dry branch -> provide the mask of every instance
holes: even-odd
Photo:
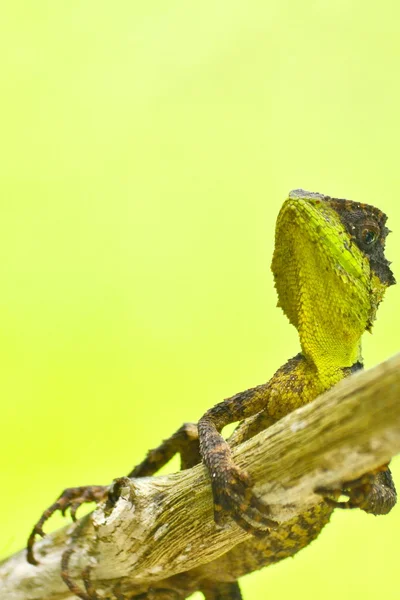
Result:
[[[400,451],[400,354],[373,368],[343,381],[310,404],[292,413],[268,429],[236,448],[234,453],[237,463],[247,470],[256,483],[256,491],[271,507],[271,516],[278,521],[286,521],[321,500],[312,492],[315,488],[353,479],[387,462]],[[97,589],[110,591],[118,580],[142,590],[152,583],[210,562],[249,536],[234,523],[225,530],[217,531],[214,525],[210,487],[205,468],[200,464],[192,469],[167,476],[122,481],[121,495],[111,514],[106,515],[102,506],[82,520],[78,546],[71,559],[72,571],[79,577],[79,571],[91,561],[95,564],[91,575]],[[36,554],[41,562],[38,567],[27,564],[24,551],[5,560],[0,566],[0,596],[9,600],[59,600],[72,597],[60,577],[60,559],[75,526],[71,525],[48,536],[36,544]]]

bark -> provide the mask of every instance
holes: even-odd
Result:
[[[72,597],[60,576],[60,560],[74,530],[77,545],[71,557],[71,569],[79,581],[80,571],[90,563],[93,567],[91,577],[97,590],[111,591],[118,581],[137,587],[138,593],[149,585],[209,562],[250,536],[233,523],[223,530],[217,530],[213,521],[212,499],[208,476],[204,467],[200,465],[172,475],[119,481],[121,496],[109,515],[102,505],[78,523],[79,535],[74,524],[47,536],[36,544],[36,555],[40,561],[39,567],[26,563],[24,550],[0,563],[0,595],[9,600],[59,600]],[[271,508],[271,518],[284,522],[321,500],[313,491],[318,487],[332,487],[341,482],[351,480],[387,462],[400,451],[400,354],[373,368],[346,379],[308,405],[295,411],[271,427],[236,448],[234,453],[237,464],[246,469],[256,483],[255,490]]]

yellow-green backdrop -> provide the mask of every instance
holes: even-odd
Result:
[[[375,204],[388,212],[393,233],[388,242],[388,253],[400,278],[399,137],[399,3],[332,0],[242,0],[56,1],[18,0],[2,5],[0,18],[1,190],[0,238],[1,432],[1,555],[21,549],[34,520],[65,486],[106,482],[125,473],[151,448],[186,420],[197,420],[210,405],[236,392],[267,380],[278,366],[299,350],[295,332],[277,308],[270,267],[275,217],[289,189],[300,187]],[[375,518],[355,511],[337,514],[318,540],[294,558],[242,579],[245,599],[398,599],[399,509],[386,518]],[[364,356],[369,367],[400,349],[399,288],[391,288],[380,310],[373,336],[365,335]],[[400,485],[400,468],[394,464],[394,473]]]

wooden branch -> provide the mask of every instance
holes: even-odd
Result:
[[[270,505],[272,518],[284,522],[321,500],[312,491],[316,488],[350,480],[387,462],[400,451],[400,354],[373,368],[346,379],[308,405],[295,411],[271,427],[236,448],[234,452],[236,463],[247,470],[256,483],[256,492]],[[151,584],[208,563],[250,536],[233,523],[225,530],[217,530],[213,521],[212,497],[207,472],[201,464],[189,470],[166,476],[119,481],[121,496],[108,516],[102,506],[79,522],[80,534],[77,538],[77,547],[71,557],[71,568],[78,581],[81,570],[89,564],[93,564],[92,579],[97,590],[111,591],[118,580],[140,592]],[[5,560],[0,566],[0,582],[1,596],[10,600],[59,600],[72,597],[60,577],[60,559],[76,526],[72,525],[49,535],[37,543],[35,550],[41,564],[36,567],[26,563],[25,550]]]

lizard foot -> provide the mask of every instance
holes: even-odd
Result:
[[[28,539],[27,546],[27,558],[28,562],[34,565],[39,564],[33,553],[33,548],[36,535],[44,536],[43,525],[56,511],[60,511],[64,517],[67,510],[70,509],[71,519],[76,522],[76,513],[79,507],[84,503],[94,502],[98,503],[107,497],[108,490],[108,486],[82,486],[84,487],[68,488],[63,491],[55,503],[46,509],[34,527]]]
[[[315,491],[316,493],[322,495],[326,503],[335,508],[347,509],[358,508],[362,508],[366,504],[371,493],[376,476],[376,471],[365,474],[356,479],[343,483],[342,487],[334,488],[319,487]],[[340,501],[336,499],[342,495],[347,496],[348,500]]]
[[[69,572],[69,567],[70,559],[75,550],[73,544],[71,547],[64,551],[61,561],[61,576],[68,589],[76,596],[82,600],[101,600],[96,591],[90,578],[90,573],[93,567],[89,566],[85,567],[81,574],[81,578],[84,584],[85,591],[80,588],[72,579]],[[76,536],[76,531],[74,533]]]
[[[232,463],[229,468],[225,470],[223,479],[219,478],[213,479],[214,511],[214,519],[217,525],[223,526],[225,522],[227,514],[231,516],[235,521],[239,525],[246,531],[256,536],[264,536],[271,529],[275,529],[279,524],[269,517],[270,512],[269,507],[255,496],[252,489],[252,483],[250,478],[246,472],[240,469]]]

